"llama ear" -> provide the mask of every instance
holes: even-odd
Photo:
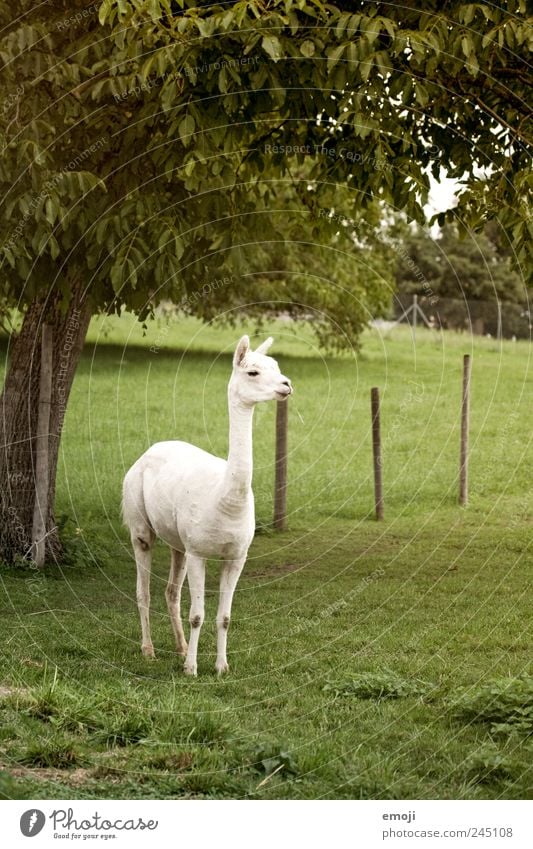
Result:
[[[274,341],[273,337],[268,337],[264,342],[259,345],[255,352],[263,355],[267,353]]]
[[[243,362],[246,355],[250,349],[250,341],[248,335],[244,335],[240,340],[235,351],[233,362],[234,367],[240,366]]]

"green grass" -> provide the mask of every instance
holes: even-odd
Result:
[[[321,357],[307,327],[275,322],[276,354],[296,389],[290,408],[289,531],[271,532],[274,414],[273,404],[256,410],[254,486],[259,529],[236,594],[229,644],[230,675],[221,681],[214,676],[217,563],[208,566],[206,623],[201,637],[198,680],[186,679],[176,658],[163,596],[169,557],[163,545],[156,547],[152,587],[153,635],[158,658],[153,664],[141,657],[133,559],[118,515],[122,474],[147,446],[160,439],[183,438],[222,455],[228,450],[225,396],[232,347],[242,329],[206,328],[193,320],[149,325],[147,335],[129,316],[93,323],[73,391],[62,443],[56,512],[66,518],[67,560],[62,569],[48,568],[42,577],[27,569],[1,569],[3,594],[0,694],[0,798],[529,798],[533,797],[531,638],[531,490],[528,454],[531,428],[527,410],[532,384],[529,345],[419,331],[415,347],[407,329],[399,328],[386,337],[369,330],[360,356]],[[470,505],[462,510],[456,504],[462,353],[473,354]],[[381,387],[386,518],[382,524],[373,520],[369,395],[372,385]]]

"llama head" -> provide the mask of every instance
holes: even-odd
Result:
[[[251,350],[249,337],[245,334],[240,340],[235,351],[233,362],[233,371],[229,386],[230,394],[246,406],[250,406],[262,401],[286,399],[293,391],[291,381],[281,373],[277,362],[266,353],[274,340],[270,336],[255,351]]]

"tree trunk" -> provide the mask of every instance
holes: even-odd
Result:
[[[31,556],[33,514],[35,497],[36,431],[37,433],[42,323],[51,325],[53,333],[52,400],[50,417],[48,499],[45,558],[56,561],[61,557],[61,545],[54,517],[55,488],[59,443],[68,398],[91,316],[91,310],[81,282],[76,281],[71,286],[71,297],[68,305],[62,304],[60,292],[55,291],[48,296],[37,296],[27,308],[20,333],[11,344],[3,391],[0,397],[0,559],[10,563]]]

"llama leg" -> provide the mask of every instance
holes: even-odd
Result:
[[[149,529],[140,535],[132,533],[132,541],[137,569],[137,587],[136,594],[141,623],[142,637],[142,652],[144,656],[152,658],[155,656],[151,637],[149,616],[150,604],[150,580],[152,553],[151,549],[154,539],[153,533]]]
[[[232,603],[234,592],[245,562],[246,558],[238,560],[228,560],[224,562],[220,580],[220,593],[218,610],[216,619],[217,631],[217,650],[216,671],[220,675],[228,671],[228,666],[226,653],[227,639],[227,634],[230,622]]]
[[[187,644],[182,625],[180,608],[181,598],[181,591],[186,573],[186,566],[184,553],[171,548],[171,564],[169,578],[166,590],[166,595],[167,605],[176,641],[177,651],[179,655],[185,656],[187,651]]]
[[[197,652],[200,632],[204,619],[205,562],[203,558],[186,554],[186,567],[191,599],[189,619],[191,627],[189,642],[184,668],[185,673],[194,677],[197,673]]]

